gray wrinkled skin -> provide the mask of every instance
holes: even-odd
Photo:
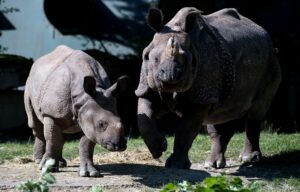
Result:
[[[52,171],[58,171],[59,166],[66,166],[66,162],[62,156],[62,151],[64,143],[64,133],[74,133],[83,131],[84,135],[80,141],[79,151],[81,161],[79,171],[80,176],[100,176],[100,174],[93,165],[93,151],[96,143],[101,145],[111,151],[118,151],[125,150],[126,146],[126,141],[124,135],[124,129],[119,117],[117,116],[115,102],[115,96],[121,89],[124,84],[124,78],[119,78],[118,82],[111,86],[106,73],[100,64],[82,51],[77,51],[65,46],[58,46],[54,51],[38,59],[33,65],[26,83],[24,99],[26,112],[28,117],[28,125],[32,128],[35,137],[34,152],[34,159],[39,164],[42,169],[47,159],[52,158],[56,160],[56,164]]]
[[[270,38],[266,31],[248,19],[239,14],[235,9],[224,9],[206,16],[201,14],[196,8],[187,7],[181,9],[166,25],[162,24],[162,13],[156,9],[150,9],[148,16],[148,23],[151,28],[156,31],[152,41],[143,51],[143,60],[139,84],[135,93],[139,97],[138,106],[138,126],[144,140],[154,158],[160,157],[167,147],[166,139],[157,131],[156,119],[169,112],[174,112],[181,117],[175,132],[174,151],[167,161],[165,166],[175,168],[189,168],[191,164],[188,158],[188,152],[201,126],[206,124],[212,140],[211,154],[205,164],[208,167],[222,168],[226,165],[225,154],[227,145],[234,131],[226,126],[236,119],[243,117],[247,119],[245,124],[246,136],[244,148],[239,158],[244,162],[258,161],[261,157],[259,142],[260,125],[268,109],[281,80],[280,69]]]

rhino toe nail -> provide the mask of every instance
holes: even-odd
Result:
[[[89,173],[89,176],[92,177],[101,177],[102,176],[99,171],[93,171]]]
[[[156,159],[162,156],[162,152],[160,151],[158,152],[152,152],[152,155],[154,159]]]
[[[210,161],[206,161],[204,164],[204,168],[209,169],[210,168],[214,168],[215,167],[213,162]]]
[[[224,161],[217,161],[216,166],[216,168],[221,169],[219,168],[224,168],[226,166],[226,162]]]
[[[79,171],[79,176],[84,177],[88,177],[88,172],[86,171]]]
[[[38,164],[43,160],[41,159],[35,159],[35,163]]]

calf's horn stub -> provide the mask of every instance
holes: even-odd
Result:
[[[179,44],[175,39],[173,36],[169,38],[167,44],[166,49],[166,53],[170,56],[174,56],[178,54],[179,52]]]

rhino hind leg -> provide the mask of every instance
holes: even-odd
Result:
[[[40,163],[42,159],[45,152],[45,146],[46,144],[43,131],[43,125],[39,120],[37,117],[31,104],[31,100],[26,91],[25,92],[25,100],[24,98],[25,109],[27,114],[28,120],[28,126],[33,129],[33,134],[35,138],[33,153],[33,157],[35,162],[38,164]]]
[[[43,125],[40,126],[42,127],[35,127],[33,133],[35,137],[34,148],[34,153],[33,158],[34,156],[34,161],[38,164],[40,164],[43,158],[43,156],[45,153],[46,143],[43,132]],[[59,167],[66,167],[67,165],[67,163],[65,159],[61,156],[58,161],[59,163]]]
[[[246,129],[246,138],[243,151],[240,155],[239,160],[245,163],[255,162],[260,160],[262,156],[259,145],[260,130],[262,123],[274,97],[279,86],[281,80],[281,76],[280,67],[278,62],[276,58],[274,58],[271,64],[268,72],[265,76],[265,80],[264,87],[261,87],[260,91],[258,92],[257,97],[253,105],[249,111],[247,116]]]
[[[42,161],[43,156],[45,152],[46,141],[45,140],[43,133],[43,125],[39,126],[41,127],[35,127],[33,131],[34,137],[35,135],[34,150],[33,148],[34,152],[33,157],[34,157],[34,161],[38,164]]]
[[[54,120],[50,117],[45,117],[43,122],[44,126],[44,135],[46,142],[46,146],[45,153],[44,153],[42,161],[40,163],[40,169],[43,169],[47,160],[50,159],[54,159],[56,164],[52,167],[51,172],[58,172],[59,170],[59,163],[62,159],[62,151],[64,143],[64,137],[60,127],[59,126],[55,124]]]
[[[80,144],[79,149],[80,159],[79,176],[84,177],[100,177],[102,176],[99,171],[95,168],[93,161],[93,155],[95,144],[95,143],[90,140],[85,136],[83,136],[80,140]]]
[[[235,121],[232,121],[227,123],[216,125],[207,125],[207,129],[211,139],[211,153],[207,160],[205,162],[204,167],[207,168],[223,168],[226,166],[225,151],[226,153],[227,146],[234,133],[235,129]]]
[[[259,144],[260,129],[262,121],[258,120],[249,120],[249,118],[246,124],[246,137],[243,151],[242,152],[239,157],[239,160],[244,163],[248,163],[260,161],[260,160],[262,156]]]

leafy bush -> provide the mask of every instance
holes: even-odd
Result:
[[[97,186],[93,186],[90,191],[91,192],[102,192],[104,191],[100,188],[102,187]]]
[[[55,163],[55,161],[54,159],[50,159],[46,162],[45,166],[42,171],[42,177],[38,180],[34,180],[30,179],[25,182],[22,183],[17,186],[17,190],[23,192],[47,192],[49,191],[49,187],[48,184],[52,184],[56,182],[56,180],[54,176],[50,174],[50,170],[51,170]],[[95,186],[91,188],[90,192],[103,192],[101,188],[99,186]]]
[[[17,190],[23,192],[31,192],[35,191],[42,192],[48,192],[49,190],[48,184],[52,184],[56,182],[56,180],[54,176],[50,174],[50,171],[53,166],[54,166],[55,162],[55,160],[54,159],[50,159],[46,161],[45,167],[42,171],[42,177],[38,180],[34,180],[30,179],[25,182],[22,183],[17,186]]]
[[[169,183],[163,187],[163,189],[159,192],[252,192],[256,190],[251,186],[247,189],[243,184],[242,180],[241,179],[237,177],[231,178],[226,177],[223,175],[219,176],[206,178],[202,183],[198,184],[193,184],[189,182],[185,181],[182,182],[177,184],[171,183]]]

